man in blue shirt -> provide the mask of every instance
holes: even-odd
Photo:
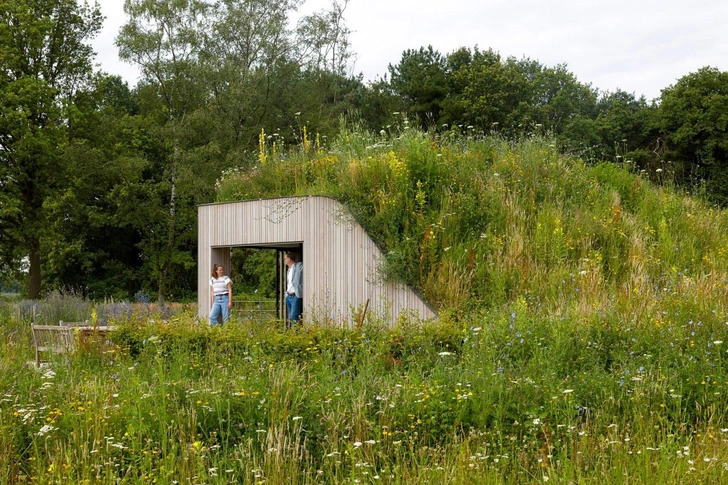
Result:
[[[290,328],[295,323],[299,321],[302,313],[302,277],[303,267],[302,262],[297,262],[297,255],[292,252],[286,252],[284,262],[288,266],[286,295],[285,299],[289,320],[286,327]]]

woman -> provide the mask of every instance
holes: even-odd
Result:
[[[222,265],[215,263],[212,268],[212,276],[210,280],[210,308],[209,319],[211,325],[217,325],[220,314],[222,312],[222,322],[225,323],[230,319],[230,311],[232,307],[232,282],[230,278],[224,275],[224,269]]]

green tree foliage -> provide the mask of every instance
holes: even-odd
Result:
[[[236,248],[232,250],[231,274],[235,274],[235,290],[236,298],[244,294],[244,300],[254,296],[261,298],[275,298],[276,282],[276,274],[275,267],[278,262],[276,258],[276,251],[269,249]]]
[[[481,51],[476,48],[472,53],[456,52],[454,56],[457,60],[450,71],[452,90],[448,108],[461,115],[460,123],[482,129],[511,130],[520,124],[528,109],[527,84],[525,80],[514,68],[513,64],[502,62],[500,55],[491,50]],[[454,114],[449,117],[451,124],[457,120]]]
[[[333,5],[332,10],[302,18],[295,30],[289,28],[290,18],[301,3],[295,0],[279,2],[265,0],[222,0],[218,2],[149,0],[127,0],[124,8],[129,18],[117,38],[121,58],[140,66],[142,77],[136,93],[146,136],[159,141],[159,147],[146,146],[139,155],[146,160],[145,175],[116,195],[124,207],[134,208],[134,213],[119,221],[141,234],[138,246],[142,253],[146,273],[156,280],[158,301],[163,301],[184,280],[193,292],[195,285],[196,205],[212,199],[214,182],[224,170],[256,160],[248,154],[257,144],[261,128],[277,136],[281,144],[297,140],[305,124],[333,131],[333,124],[348,102],[354,102],[362,86],[359,80],[345,78],[342,73],[349,55],[348,32],[343,23],[344,6]]]
[[[263,0],[250,0],[246,1],[226,0],[217,4],[210,13],[211,29],[209,33],[201,32],[203,39],[201,58],[204,76],[198,80],[205,83],[212,97],[209,115],[215,138],[238,153],[256,143],[260,128],[275,99],[282,93],[298,73],[298,66],[295,62],[296,48],[287,25],[288,18],[298,5],[297,1],[270,2]]]
[[[28,293],[31,298],[39,298],[41,291],[41,256],[45,250],[44,241],[54,239],[49,224],[48,206],[67,184],[67,172],[62,154],[68,130],[66,120],[72,107],[72,96],[84,87],[91,72],[92,48],[86,44],[101,28],[101,16],[97,8],[71,0],[15,0],[0,2],[0,43],[2,50],[0,57],[0,158],[0,232],[3,242],[0,248],[4,262],[18,267],[20,259],[27,258],[29,265]]]
[[[189,117],[206,102],[205,87],[201,80],[201,66],[199,60],[203,47],[203,32],[207,29],[211,6],[201,1],[127,0],[123,8],[129,17],[117,38],[121,58],[134,63],[140,67],[146,88],[142,94],[149,96],[150,115],[153,119],[155,111],[159,114],[153,129],[155,136],[163,140],[165,151],[155,168],[157,175],[138,187],[137,197],[147,203],[142,206],[149,209],[137,229],[144,234],[140,247],[145,252],[150,276],[156,278],[158,302],[163,303],[169,292],[167,287],[174,272],[181,267],[194,269],[194,259],[189,250],[189,240],[194,228],[194,198],[192,193],[180,192],[181,179],[192,172],[189,162],[196,159],[191,153]]]
[[[402,99],[402,108],[417,119],[423,125],[438,125],[443,107],[443,103],[448,93],[447,63],[445,58],[430,46],[416,50],[406,50],[398,64],[388,66],[391,89]]]
[[[344,14],[349,0],[344,0],[343,5],[333,0],[331,10],[314,13],[301,19],[296,28],[298,52],[299,59],[305,64],[308,69],[319,72],[327,72],[339,75],[345,75],[352,55],[349,40],[350,31],[345,23]]]
[[[361,119],[366,125],[370,129],[377,132],[390,128],[395,120],[394,112],[400,114],[404,107],[401,98],[395,93],[386,77],[369,83],[363,93],[363,95],[358,107]]]
[[[71,176],[63,192],[48,206],[54,231],[57,236],[48,242],[46,257],[46,273],[51,287],[68,286],[84,290],[87,295],[94,297],[121,297],[136,291],[135,272],[139,265],[138,237],[119,223],[119,199],[113,196],[118,187],[142,177],[144,161],[135,155],[140,142],[134,114],[138,109],[136,99],[126,83],[118,77],[99,74],[93,81],[92,89],[76,94],[73,99],[74,107],[68,118],[68,140],[63,156]]]
[[[683,165],[685,176],[688,180],[692,176],[704,177],[707,191],[712,199],[724,206],[728,205],[728,72],[722,72],[715,68],[706,67],[679,79],[676,84],[663,90],[659,109],[660,125],[665,135],[667,146],[666,158]]]
[[[514,134],[528,132],[536,128],[558,134],[579,131],[572,123],[581,124],[581,120],[594,119],[597,114],[597,93],[590,86],[582,84],[562,65],[550,68],[529,59],[517,60],[513,58],[504,59],[492,49],[484,50],[462,47],[444,57],[431,47],[405,51],[398,65],[389,65],[390,82],[380,81],[370,86],[369,107],[376,109],[401,110],[416,117],[421,126],[434,126],[438,128],[455,126]],[[370,113],[367,119],[379,122],[392,120],[384,112],[375,117]],[[400,100],[388,101],[393,95]]]
[[[216,4],[208,14],[209,32],[201,32],[203,43],[200,58],[202,76],[198,79],[209,93],[210,100],[206,108],[197,112],[210,134],[211,141],[219,145],[222,151],[227,152],[231,163],[239,164],[244,152],[257,145],[261,127],[268,133],[277,133],[282,143],[294,143],[299,141],[303,124],[309,125],[309,130],[331,134],[335,132],[339,115],[351,108],[362,88],[360,80],[345,77],[345,67],[351,55],[348,42],[349,33],[343,22],[344,6],[334,3],[330,11],[319,12],[301,18],[295,28],[289,28],[294,13],[300,5],[299,1],[271,2],[267,0],[226,0]]]
[[[652,174],[658,168],[667,169],[662,158],[664,144],[657,123],[657,108],[655,104],[648,104],[644,97],[637,99],[634,94],[619,90],[613,93],[606,93],[601,96],[597,104],[599,112],[596,121],[601,141],[600,149],[595,152],[599,154],[599,160],[612,160],[618,162],[625,162],[634,163],[636,167],[647,170]]]
[[[528,125],[539,124],[544,130],[558,134],[568,130],[571,123],[580,119],[592,119],[595,115],[597,93],[590,86],[580,83],[573,74],[569,72],[566,65],[558,65],[554,67],[548,67],[529,59],[516,60],[512,58],[507,61],[524,79],[528,86],[526,96],[529,112],[527,119]]]

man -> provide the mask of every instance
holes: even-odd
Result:
[[[286,326],[289,328],[295,323],[299,321],[302,313],[302,277],[303,267],[302,262],[296,262],[297,258],[296,254],[292,252],[286,252],[284,262],[288,266],[287,277],[287,285],[285,301],[288,312],[289,320]]]

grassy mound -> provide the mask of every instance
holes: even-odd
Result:
[[[257,167],[226,175],[218,185],[219,200],[226,201],[278,196],[318,194],[332,196],[346,205],[386,254],[385,274],[416,286],[437,309],[458,315],[502,307],[522,298],[541,314],[590,316],[614,313],[621,322],[667,322],[675,312],[663,313],[666,305],[724,311],[728,244],[728,218],[725,212],[712,209],[669,188],[652,185],[643,174],[609,163],[591,166],[558,153],[544,139],[536,138],[514,143],[497,138],[442,137],[405,129],[397,136],[376,136],[358,131],[345,132],[328,150],[299,150],[276,156],[263,146]]]

